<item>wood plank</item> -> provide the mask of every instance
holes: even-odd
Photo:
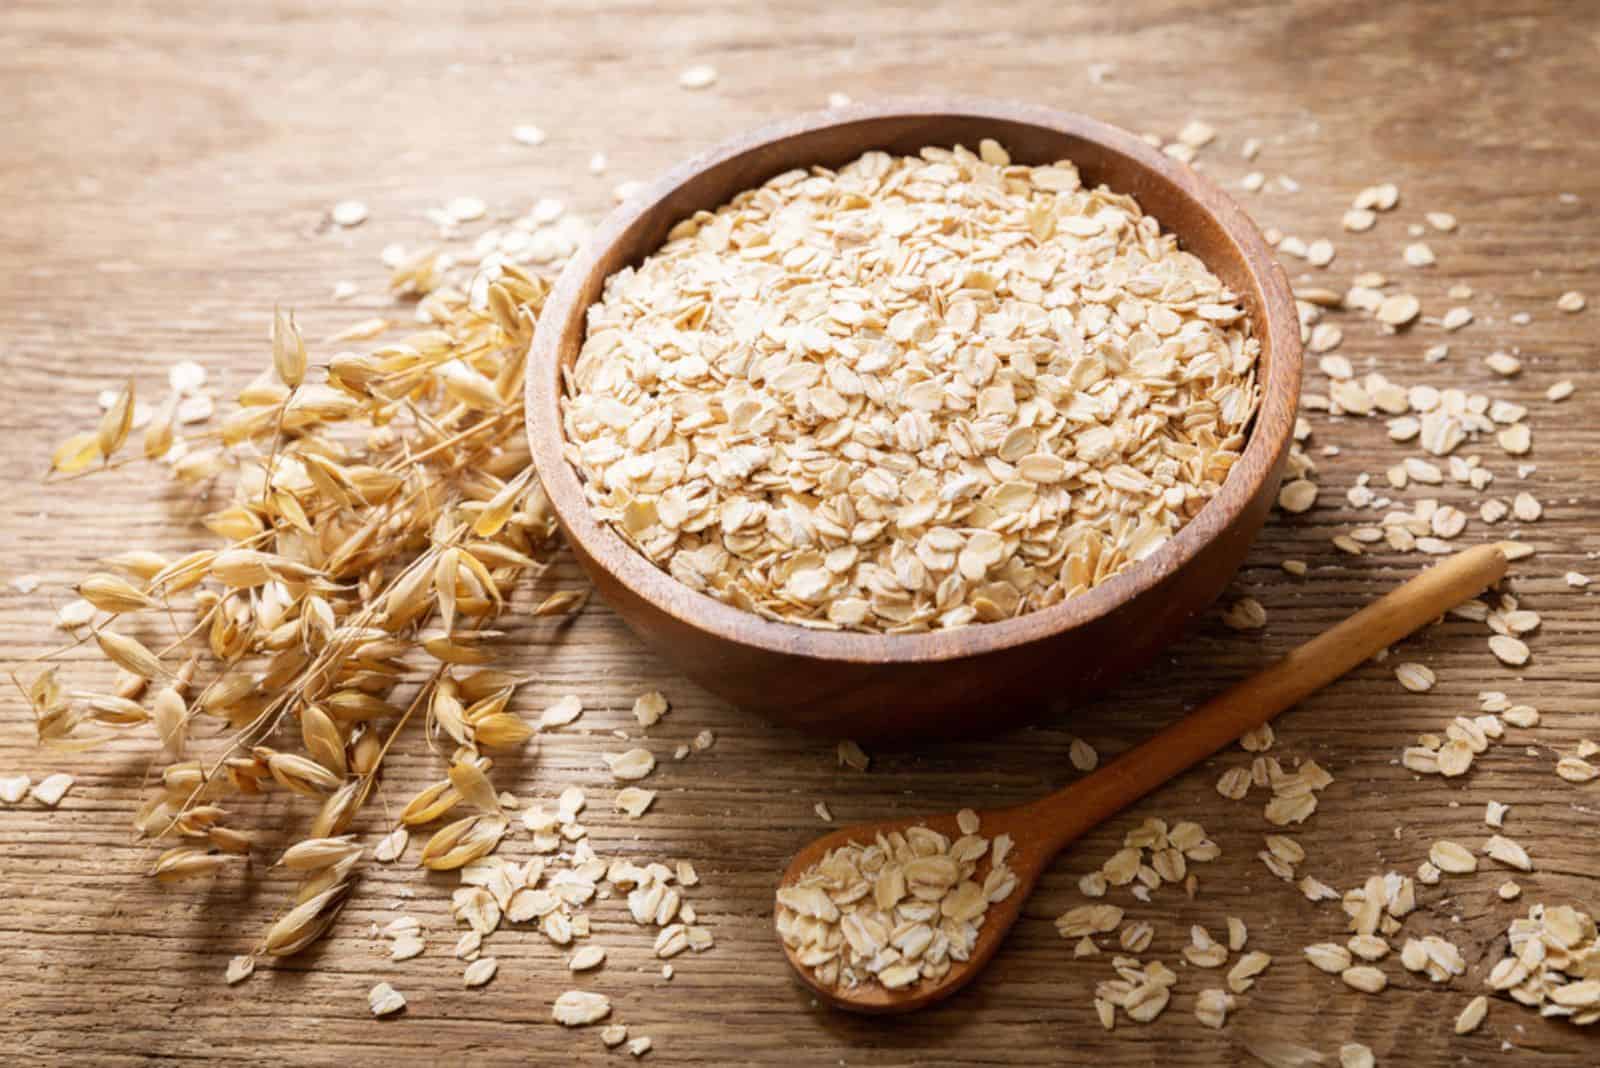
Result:
[[[171,550],[203,543],[193,504],[169,487],[128,475],[41,487],[48,450],[66,431],[92,424],[96,394],[132,375],[150,395],[174,358],[197,358],[234,389],[262,366],[273,302],[292,303],[313,340],[371,312],[329,297],[339,280],[379,293],[381,248],[428,241],[424,211],[466,193],[509,215],[550,194],[597,218],[620,180],[649,177],[711,142],[845,91],[858,98],[939,88],[1080,109],[1136,130],[1171,134],[1193,116],[1223,131],[1203,166],[1229,183],[1259,168],[1270,189],[1241,197],[1263,225],[1339,246],[1331,268],[1290,272],[1341,288],[1361,269],[1398,276],[1437,315],[1453,282],[1471,284],[1477,323],[1453,336],[1443,364],[1421,361],[1436,327],[1384,338],[1370,322],[1348,317],[1343,353],[1402,382],[1458,386],[1528,403],[1537,440],[1526,479],[1490,446],[1498,493],[1527,487],[1547,509],[1522,535],[1540,549],[1510,584],[1545,619],[1529,666],[1513,674],[1486,654],[1481,626],[1447,621],[1402,647],[1441,679],[1428,695],[1400,691],[1387,664],[1371,664],[1283,720],[1277,752],[1317,759],[1337,777],[1300,837],[1311,873],[1343,889],[1380,870],[1413,871],[1435,836],[1480,843],[1485,799],[1513,804],[1507,828],[1537,860],[1516,906],[1496,900],[1497,871],[1432,888],[1406,931],[1446,933],[1475,961],[1467,977],[1437,988],[1388,964],[1392,987],[1378,998],[1356,995],[1298,959],[1303,944],[1343,937],[1337,908],[1312,906],[1253,858],[1265,830],[1258,802],[1225,802],[1211,787],[1221,769],[1248,761],[1235,751],[1174,783],[1078,845],[1050,874],[986,978],[950,1003],[908,1020],[856,1020],[810,1006],[770,936],[770,887],[790,853],[823,829],[811,805],[826,798],[839,822],[1027,798],[1069,779],[1073,735],[1111,755],[1423,565],[1419,556],[1337,554],[1328,536],[1372,517],[1344,505],[1343,491],[1408,454],[1375,423],[1310,416],[1324,495],[1313,513],[1273,519],[1234,585],[1270,610],[1265,633],[1234,634],[1212,616],[1143,677],[1070,717],[996,738],[878,753],[865,776],[836,768],[831,742],[766,728],[682,681],[596,604],[567,628],[511,617],[516,664],[538,674],[516,701],[525,714],[573,691],[590,707],[579,729],[548,739],[505,780],[522,797],[548,799],[573,782],[596,788],[590,828],[599,852],[694,860],[705,880],[692,898],[719,941],[664,982],[647,943],[614,905],[594,910],[607,968],[577,985],[542,939],[505,931],[491,941],[502,970],[485,990],[461,990],[446,879],[373,865],[331,941],[231,989],[220,980],[229,956],[248,950],[281,902],[285,881],[265,871],[200,892],[161,890],[138,876],[150,855],[127,832],[151,753],[134,743],[74,759],[40,754],[16,695],[0,698],[0,770],[72,771],[79,781],[57,812],[27,803],[1,811],[0,1044],[46,1063],[132,1063],[158,1057],[416,1063],[460,1052],[492,1063],[602,1060],[598,1037],[552,1025],[548,1003],[571,984],[604,990],[658,1063],[1001,1064],[1071,1060],[1193,1066],[1244,1061],[1249,1044],[1276,1037],[1332,1054],[1343,1041],[1364,1041],[1388,1064],[1485,1063],[1507,1042],[1551,1065],[1592,1065],[1595,1038],[1497,998],[1480,1032],[1457,1039],[1450,1026],[1501,949],[1506,921],[1533,900],[1597,906],[1596,792],[1554,778],[1555,755],[1600,732],[1600,631],[1591,595],[1563,583],[1566,570],[1597,571],[1589,504],[1600,482],[1594,316],[1557,313],[1558,294],[1587,287],[1597,304],[1600,96],[1592,24],[1579,5],[1539,2],[1402,5],[1351,3],[908,4],[560,3],[445,14],[423,3],[109,5],[91,18],[41,0],[15,0],[0,31],[0,111],[10,135],[0,168],[0,367],[0,473],[11,497],[0,521],[0,659],[10,669],[58,644],[51,614],[92,559],[133,544]],[[1110,960],[1075,961],[1049,921],[1078,898],[1075,884],[1147,816],[1199,819],[1223,848],[1192,904],[1168,887],[1129,914],[1157,925],[1152,954],[1175,965],[1189,926],[1240,914],[1274,962],[1221,1033],[1195,1023],[1194,994],[1219,980],[1185,968],[1172,1006],[1155,1024],[1101,1032],[1089,1001]],[[1544,710],[1545,725],[1487,753],[1463,781],[1417,781],[1394,762],[1402,745],[1472,708],[1481,689],[1501,689]],[[660,753],[710,727],[716,746],[657,772],[658,805],[639,825],[612,818],[599,757],[639,691],[667,692],[675,710],[649,738]],[[1385,179],[1401,185],[1403,204],[1370,235],[1343,235],[1338,218],[1358,188]],[[401,909],[425,924],[428,954],[395,966],[366,932]],[[1403,266],[1404,227],[1432,209],[1455,212],[1460,231],[1427,236],[1441,263],[1423,272]],[[437,760],[414,752],[396,758],[383,788],[390,806],[439,773]],[[402,1019],[372,1022],[363,994],[379,978],[395,982],[411,1003]],[[324,213],[345,196],[368,201],[373,217],[356,230],[328,229]],[[677,89],[677,72],[697,61],[717,65],[721,81],[700,94]],[[1497,382],[1480,358],[1515,345],[1527,370]],[[79,649],[64,674],[85,688],[110,675]],[[531,121],[550,131],[541,148],[514,145],[510,128]],[[275,799],[265,816],[290,835],[305,815]],[[1562,377],[1579,391],[1559,407],[1541,398]],[[1278,570],[1285,557],[1309,561],[1304,580]],[[1237,156],[1247,136],[1265,143],[1256,163]],[[9,585],[26,573],[44,579],[32,595]],[[1474,495],[1449,483],[1434,495],[1456,503]],[[604,176],[586,170],[594,151],[610,157]]]

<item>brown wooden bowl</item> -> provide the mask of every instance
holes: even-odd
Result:
[[[1045,700],[1074,704],[1148,660],[1223,591],[1271,509],[1292,438],[1301,374],[1301,343],[1295,305],[1283,270],[1246,214],[1211,182],[1129,133],[1080,115],[981,100],[944,98],[845,107],[773,123],[684,163],[615,211],[561,275],[540,316],[527,372],[527,421],[534,463],[573,552],[601,595],[633,629],[684,674],[740,706],[792,726],[836,737],[900,739],[998,730],[1038,714]],[[1261,344],[1262,403],[1245,450],[1216,496],[1160,550],[1103,584],[1060,604],[1004,621],[918,634],[890,635],[820,631],[767,620],[689,589],[652,564],[590,513],[577,474],[562,456],[561,370],[575,360],[585,337],[587,308],[599,297],[605,278],[656,250],[673,224],[793,167],[841,165],[874,148],[909,155],[928,145],[974,147],[986,136],[1000,141],[1020,164],[1072,160],[1086,181],[1132,195],[1242,298]]]

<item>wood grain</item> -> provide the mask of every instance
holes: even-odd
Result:
[[[1340,257],[1315,277],[1340,287],[1363,268],[1402,276],[1435,315],[1453,281],[1470,283],[1477,317],[1438,366],[1420,360],[1436,328],[1383,338],[1367,321],[1347,321],[1344,353],[1399,380],[1490,389],[1534,409],[1536,470],[1523,481],[1489,449],[1501,486],[1527,487],[1547,504],[1510,586],[1545,617],[1529,666],[1513,674],[1487,655],[1480,626],[1447,621],[1399,647],[1439,672],[1433,693],[1402,692],[1387,665],[1368,665],[1280,720],[1278,750],[1319,760],[1337,777],[1301,838],[1312,874],[1344,888],[1379,870],[1412,871],[1435,836],[1481,841],[1484,800],[1510,802],[1509,832],[1537,859],[1523,898],[1596,905],[1598,791],[1554,778],[1555,748],[1600,735],[1600,631],[1591,595],[1566,588],[1563,572],[1596,570],[1591,509],[1600,481],[1595,316],[1556,313],[1555,297],[1576,287],[1600,304],[1598,37],[1591,12],[1571,3],[1026,3],[554,4],[449,10],[418,3],[109,4],[95,9],[13,0],[0,23],[0,193],[0,403],[3,577],[42,575],[35,594],[0,587],[0,656],[9,668],[56,645],[51,613],[90,560],[131,544],[173,550],[200,543],[193,502],[127,478],[40,487],[48,446],[95,418],[95,394],[132,375],[153,391],[174,357],[199,358],[233,388],[262,366],[273,301],[293,304],[310,339],[372,312],[328,299],[340,279],[377,294],[377,252],[390,241],[420,244],[426,209],[470,193],[509,213],[552,194],[597,217],[617,180],[648,177],[738,130],[820,104],[827,93],[971,92],[1084,111],[1135,130],[1172,133],[1191,116],[1223,130],[1204,166],[1228,182],[1255,168],[1301,185],[1245,199],[1262,225],[1336,240]],[[602,782],[600,758],[637,692],[661,687],[675,706],[648,743],[660,753],[710,727],[716,747],[657,772],[657,808],[637,826],[608,818],[609,788],[596,789],[591,828],[599,851],[694,860],[706,878],[694,900],[719,942],[664,983],[645,943],[617,911],[596,910],[611,963],[584,986],[607,991],[657,1063],[998,1064],[1074,1061],[1180,1066],[1247,1062],[1247,1043],[1271,1036],[1333,1050],[1359,1039],[1389,1065],[1487,1064],[1508,1041],[1541,1065],[1593,1065],[1596,1039],[1497,999],[1480,1033],[1456,1039],[1450,1022],[1478,987],[1513,909],[1494,899],[1495,872],[1448,881],[1406,927],[1449,934],[1477,963],[1447,989],[1398,973],[1380,998],[1356,995],[1297,960],[1301,945],[1341,935],[1336,911],[1312,906],[1253,859],[1265,829],[1258,803],[1226,803],[1211,784],[1244,754],[1223,754],[1079,842],[1051,871],[982,983],[930,1012],[895,1021],[855,1019],[812,1006],[770,935],[770,891],[789,854],[822,830],[811,804],[825,797],[839,822],[1022,802],[1072,778],[1066,747],[1076,734],[1112,756],[1422,566],[1418,557],[1337,555],[1327,538],[1357,520],[1342,493],[1402,455],[1377,424],[1312,418],[1324,497],[1310,514],[1272,519],[1235,584],[1270,610],[1265,633],[1237,635],[1213,619],[1117,693],[1041,727],[989,740],[877,753],[868,775],[838,770],[830,747],[742,716],[681,679],[598,604],[564,629],[520,615],[507,621],[520,663],[538,675],[518,702],[528,712],[573,691],[594,711],[523,762],[514,789],[530,799]],[[220,982],[228,957],[249,948],[283,897],[274,875],[175,895],[138,878],[147,856],[126,831],[150,754],[138,746],[72,759],[39,755],[19,700],[0,704],[0,768],[79,776],[58,812],[26,804],[0,812],[0,1046],[42,1065],[273,1058],[295,1063],[601,1062],[597,1037],[550,1024],[549,1001],[569,984],[560,954],[526,934],[495,939],[502,972],[485,990],[463,991],[449,947],[448,880],[374,870],[325,946],[230,990]],[[1243,915],[1254,947],[1277,956],[1223,1032],[1205,1031],[1191,1015],[1203,979],[1184,969],[1172,1006],[1154,1025],[1100,1032],[1089,1000],[1109,961],[1074,961],[1049,920],[1078,899],[1074,884],[1146,816],[1198,818],[1223,848],[1191,905],[1169,891],[1129,913],[1157,924],[1153,954],[1175,964],[1189,924]],[[1502,689],[1545,710],[1546,725],[1486,754],[1464,780],[1417,782],[1394,763],[1402,744],[1472,707],[1480,689]],[[389,965],[364,932],[398,904],[429,928],[427,955]],[[1338,217],[1358,188],[1385,179],[1402,186],[1402,207],[1362,238],[1340,234]],[[1400,262],[1405,226],[1430,209],[1456,212],[1461,231],[1429,237],[1440,266],[1412,272]],[[391,805],[438,771],[431,757],[396,760],[384,794]],[[405,1017],[375,1024],[363,994],[380,977],[407,993]],[[328,230],[326,209],[350,195],[368,201],[374,217],[355,231]],[[1515,345],[1528,367],[1516,381],[1493,382],[1480,357]],[[698,61],[719,67],[719,85],[697,95],[676,88],[677,71]],[[551,131],[539,150],[512,144],[510,127],[529,121]],[[66,655],[75,685],[106,681],[93,657]],[[1540,399],[1562,377],[1579,388],[1561,407]],[[1247,135],[1265,142],[1254,165],[1236,154]],[[1304,580],[1278,570],[1285,557],[1311,563]],[[586,172],[593,151],[610,155],[605,177]],[[1085,76],[1090,64],[1115,64],[1103,85]]]

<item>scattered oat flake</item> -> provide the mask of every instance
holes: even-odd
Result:
[[[57,613],[55,624],[59,629],[73,630],[88,624],[93,618],[95,614],[95,607],[81,597],[65,604]]]
[[[1343,215],[1341,221],[1342,228],[1348,232],[1358,233],[1370,230],[1375,226],[1377,219],[1376,213],[1369,209],[1361,208],[1353,208],[1346,211]]]
[[[1341,1045],[1339,1052],[1340,1068],[1376,1068],[1376,1061],[1375,1056],[1370,1048],[1364,1044],[1351,1042]]]
[[[819,800],[814,804],[813,809],[818,818],[825,822],[832,822],[833,817],[831,811],[825,802]]]
[[[74,782],[74,777],[65,773],[55,773],[46,777],[32,787],[32,795],[34,799],[49,807],[57,806]]]
[[[1522,369],[1521,361],[1508,353],[1496,351],[1485,357],[1484,363],[1495,373],[1503,377],[1512,377],[1519,373]]]
[[[397,827],[378,841],[374,848],[373,857],[380,862],[387,863],[393,862],[403,855],[409,842],[409,831],[404,827]]]
[[[1556,768],[1557,775],[1567,781],[1575,783],[1583,783],[1591,781],[1600,776],[1600,768],[1580,757],[1568,755],[1562,757],[1557,761]]]
[[[1488,998],[1483,995],[1478,995],[1467,1004],[1456,1018],[1454,1026],[1455,1033],[1459,1035],[1469,1034],[1477,1029],[1485,1019],[1488,1009]]]
[[[1519,639],[1508,635],[1497,634],[1490,637],[1488,643],[1491,650],[1501,662],[1514,667],[1525,665],[1531,656],[1528,646]]]
[[[838,743],[836,753],[838,765],[858,771],[865,771],[869,768],[870,758],[857,742],[845,738]]]
[[[1236,601],[1223,615],[1223,621],[1229,628],[1240,631],[1260,629],[1266,625],[1267,613],[1265,608],[1256,598],[1244,597]]]
[[[368,218],[368,208],[361,200],[342,200],[335,204],[331,210],[331,218],[338,225],[345,228],[358,226]]]
[[[1372,209],[1384,212],[1392,210],[1399,203],[1400,195],[1398,187],[1393,183],[1384,183],[1368,187],[1359,192],[1353,202],[1353,207]]]
[[[1277,504],[1286,511],[1293,513],[1301,513],[1310,509],[1315,502],[1318,491],[1317,485],[1309,480],[1297,479],[1284,484],[1279,493]]]
[[[1275,733],[1270,723],[1264,723],[1246,732],[1239,739],[1240,745],[1245,751],[1255,753],[1265,752],[1271,748],[1275,740]]]
[[[1414,295],[1401,293],[1384,298],[1376,310],[1376,318],[1385,325],[1397,328],[1408,324],[1417,318],[1421,309],[1420,302]]]
[[[208,373],[204,366],[194,361],[186,360],[174,363],[168,370],[169,387],[175,392],[184,395],[192,394],[203,388],[207,381]]]
[[[1252,784],[1249,768],[1230,768],[1220,776],[1216,785],[1216,789],[1219,794],[1232,800],[1239,800],[1245,797]]]
[[[622,753],[603,753],[602,757],[614,778],[626,781],[634,781],[645,778],[655,768],[655,758],[648,749],[634,748]]]
[[[458,196],[449,201],[445,208],[445,214],[452,220],[459,223],[474,221],[483,217],[487,211],[487,206],[482,199],[470,196]]]
[[[1387,977],[1383,971],[1373,965],[1354,965],[1340,973],[1341,980],[1348,986],[1366,993],[1375,994],[1381,992],[1387,985]]]
[[[1484,851],[1490,858],[1500,863],[1524,872],[1533,871],[1533,863],[1525,848],[1515,841],[1500,835],[1493,835],[1485,842]]]
[[[517,126],[512,131],[512,139],[522,145],[533,147],[543,144],[547,138],[546,132],[537,125],[526,124]]]
[[[1352,955],[1346,947],[1332,942],[1309,945],[1304,948],[1303,952],[1308,962],[1321,971],[1331,974],[1340,974],[1353,963]]]
[[[1252,951],[1242,955],[1226,975],[1229,989],[1236,993],[1243,993],[1253,985],[1254,978],[1266,969],[1273,962],[1270,955],[1260,951]]]
[[[1316,325],[1311,331],[1308,346],[1312,352],[1320,354],[1329,352],[1337,347],[1342,343],[1344,335],[1342,329],[1336,324],[1323,322]]]
[[[604,962],[606,955],[605,949],[601,946],[589,945],[579,949],[569,958],[567,965],[570,971],[575,972],[587,971],[597,967]]]
[[[423,939],[414,934],[406,933],[395,938],[391,947],[391,959],[398,962],[409,960],[423,953],[426,945]]]
[[[247,955],[238,955],[230,959],[225,975],[225,980],[228,985],[234,985],[244,980],[254,973],[255,962],[254,957]]]
[[[583,712],[583,702],[575,695],[566,695],[542,712],[539,718],[539,727],[543,729],[567,725],[575,721]]]
[[[383,1017],[397,1013],[404,1009],[406,1004],[405,998],[387,982],[380,982],[371,988],[368,995],[369,1007],[373,1017]]]
[[[651,805],[657,795],[654,791],[629,786],[618,793],[615,800],[615,807],[632,819],[640,819]]]
[[[9,804],[20,803],[27,794],[31,784],[31,778],[26,774],[19,774],[10,776],[0,777],[0,801]]]
[[[1568,291],[1560,296],[1556,303],[1557,308],[1563,312],[1574,313],[1582,311],[1586,306],[1586,297],[1579,291]]]
[[[1205,146],[1215,139],[1216,131],[1214,127],[1200,120],[1189,120],[1179,132],[1177,136],[1178,141],[1197,149]]]
[[[595,1023],[609,1015],[612,1009],[609,998],[601,994],[577,990],[569,990],[558,996],[553,1005],[553,1019],[566,1027],[578,1027]]]
[[[707,88],[714,84],[718,78],[718,72],[715,67],[704,64],[697,64],[686,69],[681,72],[678,79],[680,87],[691,90],[697,90]]]
[[[627,1039],[627,1026],[620,1024],[614,1024],[606,1026],[600,1033],[601,1042],[608,1048],[614,1048],[622,1044]]]
[[[1095,748],[1081,738],[1074,738],[1069,747],[1069,760],[1077,770],[1086,772],[1094,770],[1098,766],[1099,758]]]
[[[470,963],[465,970],[463,976],[464,985],[469,988],[481,987],[494,978],[498,968],[497,958],[492,957],[484,957]]]
[[[195,393],[184,397],[178,404],[175,415],[177,422],[186,426],[205,422],[211,418],[215,411],[215,402],[210,395],[203,393]]]
[[[668,702],[664,695],[658,691],[651,691],[637,698],[633,706],[633,715],[641,727],[649,727],[655,725],[669,710]]]
[[[1448,840],[1438,840],[1433,843],[1429,851],[1429,861],[1442,872],[1457,874],[1469,874],[1477,870],[1477,861],[1471,852],[1459,844]]]
[[[1406,661],[1395,668],[1395,675],[1404,688],[1413,692],[1426,692],[1434,687],[1436,680],[1435,673],[1425,665]]]

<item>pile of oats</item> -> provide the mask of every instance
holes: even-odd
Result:
[[[955,840],[921,825],[879,836],[871,845],[850,844],[831,851],[792,884],[778,889],[775,910],[779,935],[821,984],[849,989],[864,983],[877,983],[889,989],[906,988],[924,979],[936,981],[956,962],[968,959],[989,905],[1005,900],[1016,888],[1016,877],[1004,864],[1012,846],[1009,834],[989,839],[979,834],[979,817],[969,809],[958,816],[962,837]],[[976,873],[987,856],[987,873],[980,879]]]
[[[1127,195],[1084,187],[1073,164],[1014,166],[1001,146],[986,140],[977,152],[928,148],[915,158],[872,152],[838,170],[791,171],[679,224],[656,254],[608,279],[563,401],[568,458],[584,480],[589,505],[644,555],[688,586],[767,617],[819,628],[909,632],[1010,618],[1081,593],[1159,549],[1215,494],[1240,454],[1258,400],[1256,343],[1237,298]]]
[[[1204,827],[1197,822],[1185,820],[1170,825],[1162,818],[1148,818],[1124,836],[1123,846],[1102,864],[1099,869],[1082,877],[1078,885],[1080,892],[1091,898],[1103,898],[1110,888],[1128,886],[1132,895],[1140,901],[1148,903],[1153,892],[1165,884],[1180,884],[1188,897],[1194,897],[1198,889],[1198,876],[1188,867],[1192,863],[1210,863],[1221,855],[1221,848],[1206,835]],[[1072,914],[1070,910],[1056,921],[1059,930]],[[1115,928],[1120,921],[1120,914],[1108,929]]]
[[[1493,967],[1486,982],[1492,989],[1505,992],[1519,1003],[1538,1008],[1541,1015],[1566,1017],[1579,1026],[1600,1022],[1600,947],[1594,917],[1569,906],[1547,907],[1535,904],[1525,918],[1514,919],[1508,930],[1509,954]]]
[[[1184,820],[1169,826],[1164,819],[1150,818],[1125,835],[1122,848],[1095,871],[1085,874],[1078,882],[1079,893],[1094,899],[1104,898],[1113,888],[1128,887],[1130,895],[1142,903],[1150,903],[1152,891],[1166,884],[1180,884],[1190,900],[1198,893],[1198,878],[1188,864],[1215,860],[1221,852],[1199,823]],[[1102,1026],[1113,1029],[1118,1007],[1134,1022],[1150,1022],[1165,1009],[1179,977],[1160,961],[1145,962],[1118,955],[1112,962],[1116,978],[1103,981],[1096,986],[1094,1004]],[[1128,919],[1123,907],[1101,901],[1069,908],[1054,920],[1059,935],[1074,942],[1074,958],[1097,957],[1103,950],[1095,938],[1115,934],[1116,946],[1128,954],[1148,951],[1157,933],[1153,922]],[[1228,976],[1229,991],[1213,987],[1197,994],[1195,1015],[1204,1026],[1220,1028],[1236,1004],[1233,994],[1243,993],[1271,959],[1264,954],[1251,953],[1240,959]],[[1247,936],[1246,924],[1237,917],[1229,917],[1227,943],[1217,943],[1201,925],[1191,927],[1191,944],[1182,951],[1186,961],[1198,968],[1215,968],[1226,962],[1229,952],[1243,950]]]

